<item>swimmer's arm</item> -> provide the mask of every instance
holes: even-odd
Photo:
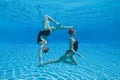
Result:
[[[82,58],[83,58],[85,57],[79,54],[81,53],[77,54],[79,53],[74,53],[77,55]]]
[[[41,38],[42,42],[45,46],[47,44],[47,40],[42,37]]]
[[[69,29],[74,27],[72,26],[61,26],[58,28],[63,29]]]
[[[73,49],[71,50],[77,55],[82,58],[84,58],[84,56],[83,56],[79,53],[77,52]]]
[[[47,43],[43,42],[42,41],[40,48],[40,49],[44,49],[46,47]]]
[[[46,19],[47,17],[49,21],[53,21],[54,23],[58,25],[59,23],[51,17],[47,15],[45,15]]]
[[[43,48],[47,45],[43,44],[40,46],[40,49],[45,49]]]

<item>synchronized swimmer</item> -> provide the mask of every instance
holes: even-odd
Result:
[[[43,23],[43,29],[41,30],[40,31],[37,38],[37,44],[40,45],[39,53],[39,57],[40,65],[44,64],[42,61],[42,54],[44,51],[44,53],[48,52],[49,48],[47,48],[47,37],[54,31],[60,29],[69,29],[74,27],[72,26],[62,26],[55,20],[49,16],[47,15],[45,15]],[[55,26],[50,26],[50,21],[55,23]]]

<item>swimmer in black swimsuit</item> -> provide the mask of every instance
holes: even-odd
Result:
[[[65,54],[58,59],[49,61],[43,64],[43,65],[53,63],[61,62],[62,60],[62,62],[72,64],[77,65],[77,63],[74,57],[74,53],[75,54],[83,58],[83,56],[77,53],[78,47],[78,42],[75,38],[75,33],[76,33],[74,29],[70,29],[68,33],[70,34],[69,48],[69,50],[67,50]],[[67,59],[70,59],[72,61],[67,61]]]
[[[39,56],[40,62],[40,66],[43,62],[42,61],[42,52],[48,52],[43,50],[49,50],[45,48],[47,47],[47,37],[54,31],[60,29],[69,29],[74,27],[70,26],[60,26],[60,24],[52,18],[50,16],[46,15],[45,16],[43,24],[43,28],[39,33],[37,39],[37,44],[41,45],[40,46]],[[51,27],[50,25],[50,21],[54,22],[55,23],[55,27]]]
[[[59,60],[63,60],[63,62],[72,64],[77,65],[77,63],[74,57],[74,54],[78,55],[80,57],[84,58],[83,57],[83,56],[79,54],[78,54],[77,49],[78,51],[78,42],[75,38],[76,31],[74,29],[70,29],[68,32],[69,36],[70,34],[69,46],[69,50],[67,50],[65,55],[59,58],[61,59]],[[65,59],[68,59],[68,58],[72,61],[68,61]]]

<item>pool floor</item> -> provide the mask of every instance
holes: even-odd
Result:
[[[0,80],[22,80],[59,80],[57,79],[64,80],[120,80],[120,47],[118,46],[113,46],[102,44],[81,44],[80,43],[78,52],[82,54],[85,58],[81,58],[75,55],[76,61],[77,59],[78,64],[77,66],[64,63],[60,62],[60,63],[49,64],[41,67],[36,67],[39,65],[38,52],[39,46],[36,44],[0,44]],[[44,62],[49,60],[56,59],[63,55],[68,48],[68,44],[60,43],[62,44],[50,44],[48,45],[50,49],[49,52],[50,53],[44,53],[43,56],[43,60]]]

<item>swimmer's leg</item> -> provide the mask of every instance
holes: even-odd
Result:
[[[40,49],[39,56],[40,66],[42,63],[42,49]]]
[[[67,61],[68,58],[69,60],[70,56],[64,55],[63,57],[62,55],[61,61],[68,64],[74,64],[70,61]]]
[[[75,58],[74,57],[73,55],[71,58],[73,64],[77,65],[77,62]]]
[[[69,64],[76,65],[77,65],[77,63],[74,57],[72,56],[70,57],[71,61],[66,61],[66,60],[62,62]]]
[[[43,65],[55,63],[58,63],[59,61],[59,59],[54,59],[56,60],[47,61],[49,62],[44,62]]]
[[[50,21],[54,22],[56,25],[59,25],[59,23],[51,17],[47,15],[45,15],[44,22],[44,29],[50,29]]]
[[[63,56],[62,56],[58,59],[53,60],[46,62],[42,63],[41,66],[48,64],[57,63],[61,61],[64,61],[66,57],[65,56],[64,54]]]
[[[65,55],[64,55],[60,58],[62,62],[69,64],[73,64],[69,61],[66,60],[68,59],[72,56],[69,54],[65,53]]]
[[[61,61],[58,59],[54,60],[53,60],[46,62],[43,63],[38,66],[39,67],[43,66],[47,64],[57,63]]]
[[[62,56],[58,59],[53,60],[46,62],[43,63],[43,65],[55,63],[57,63],[61,61],[65,60],[66,56],[65,58],[65,55]]]
[[[64,61],[64,63],[75,65],[77,65],[77,64],[70,61]]]

